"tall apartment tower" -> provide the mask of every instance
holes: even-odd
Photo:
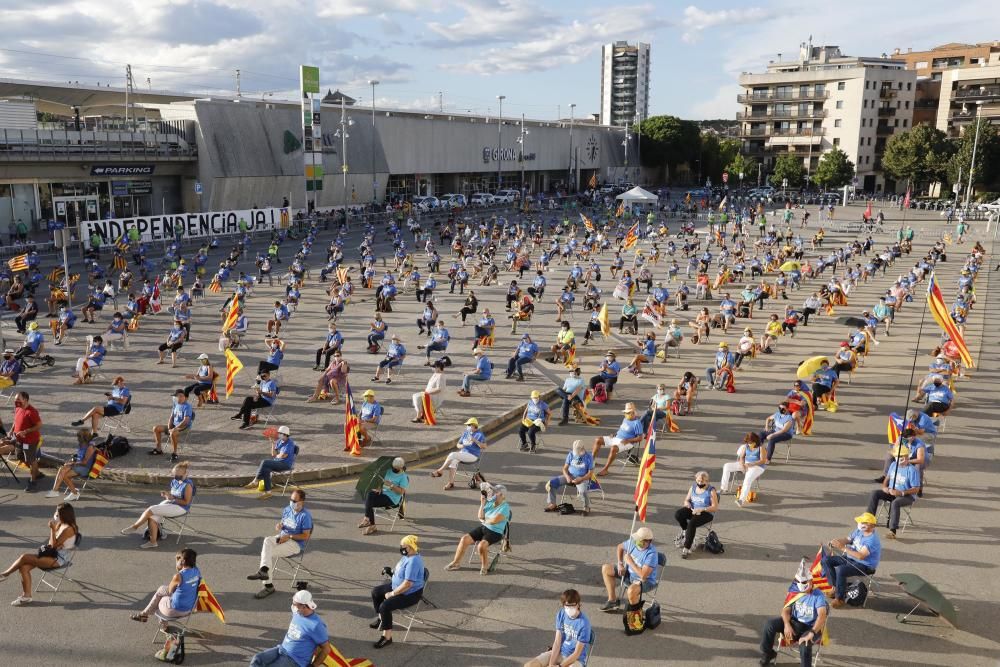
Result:
[[[604,125],[623,126],[627,123],[635,123],[637,116],[640,120],[648,117],[649,82],[650,66],[650,44],[640,42],[632,45],[622,41],[604,45],[602,49],[601,72],[601,102],[600,123]]]
[[[867,192],[897,191],[906,187],[886,179],[882,172],[881,159],[887,141],[895,133],[906,131],[912,126],[917,74],[905,68],[906,62],[883,54],[879,57],[853,57],[842,54],[837,46],[815,46],[803,42],[797,59],[772,61],[764,73],[743,73],[738,80],[743,92],[737,97],[742,110],[737,115],[743,152],[761,161],[765,177],[780,153],[791,153],[801,158],[808,174],[816,170],[821,155],[835,147],[841,148],[855,165],[858,187]]]

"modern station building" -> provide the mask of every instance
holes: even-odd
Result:
[[[146,91],[68,83],[32,82],[0,78],[0,233],[19,220],[38,230],[52,219],[77,228],[79,221],[198,211],[231,210],[282,205],[286,198],[293,209],[305,207],[301,102],[241,97],[210,97],[166,91]],[[636,156],[636,136],[630,134],[627,154],[625,128],[589,124],[455,113],[429,113],[360,106],[344,95],[327,95],[322,101],[322,188],[315,193],[316,207],[325,208],[426,195],[465,194],[511,189],[530,193],[586,188],[590,182],[618,182],[636,178],[637,164],[627,165],[627,155]]]

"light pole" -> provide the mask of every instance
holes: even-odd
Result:
[[[522,203],[526,195],[525,188],[525,136],[529,134],[529,132],[525,126],[525,114],[522,112],[520,135],[517,141],[520,146],[521,178],[521,189]]]
[[[577,105],[571,102],[570,106],[571,118],[569,136],[569,151],[568,174],[568,183],[567,190],[571,192],[576,190],[573,165],[573,134],[575,119],[575,109]]]
[[[498,95],[497,98],[499,103],[498,118],[498,143],[497,166],[497,180],[496,193],[500,191],[502,187],[502,161],[503,156],[502,147],[502,106],[505,95]]]
[[[347,185],[348,165],[346,161],[346,142],[349,135],[347,131],[348,127],[353,125],[354,121],[346,115],[345,105],[343,95],[341,98],[341,117],[339,123],[339,128],[333,135],[342,139],[342,171],[344,194],[345,206],[348,198],[347,189]]]
[[[636,120],[635,125],[637,132],[637,172],[636,185],[641,187],[641,126],[642,118],[641,111],[636,111]]]
[[[981,112],[983,101],[981,100],[977,102],[976,121],[976,129],[975,133],[973,151],[970,164],[964,205],[964,209],[968,211],[970,197],[974,179],[975,162],[982,115]]]
[[[629,128],[629,124],[627,120],[625,126],[624,138],[622,143],[624,147],[625,151],[625,170],[626,178],[628,173],[629,163],[628,150],[630,141],[632,137]]]
[[[368,81],[372,88],[372,132],[370,152],[373,193],[373,203],[377,202],[377,181],[375,169],[375,142],[376,138],[375,133],[376,128],[375,111],[375,87],[381,82],[373,79]]]

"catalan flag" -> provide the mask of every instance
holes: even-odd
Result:
[[[951,317],[935,278],[933,271],[928,282],[928,307],[935,321],[954,344],[964,365],[970,369],[974,367],[974,362],[969,352],[962,335],[957,326]]]
[[[230,307],[223,325],[222,330],[224,334],[235,327],[239,318],[240,304],[239,300],[236,294],[234,294],[230,301]]]
[[[235,377],[238,372],[245,367],[238,358],[230,349],[226,349],[225,353],[226,363],[226,400],[233,393]]]
[[[338,267],[336,272],[339,283],[344,284],[346,283],[348,278],[349,268],[345,267]]]
[[[51,283],[58,283],[62,280],[65,275],[65,269],[61,266],[56,266],[47,276],[47,280]]]
[[[812,428],[814,421],[814,411],[812,395],[811,391],[799,388],[797,392],[801,398],[803,415],[802,416],[802,435],[807,436],[812,435]]]
[[[360,420],[356,412],[353,397],[349,383],[346,383],[346,389],[344,434],[345,432],[345,446],[344,451],[348,452],[353,456],[360,456],[362,452],[360,444]]]
[[[124,252],[128,250],[130,246],[126,233],[123,233],[115,244],[115,248],[120,251]]]
[[[113,259],[112,265],[113,269],[120,271],[124,271],[127,267],[127,261],[125,257],[120,253],[116,252]]]
[[[580,217],[583,224],[586,230],[591,233],[595,232],[595,228],[594,224],[591,219],[582,213],[580,213]]]
[[[728,196],[725,196],[721,201],[718,210],[723,213],[726,209],[727,202]]]
[[[677,433],[681,431],[681,430],[674,420],[672,418],[671,412],[669,409],[665,411],[666,415],[667,427],[670,433]]]
[[[195,610],[197,612],[202,612],[211,611],[221,622],[225,624],[225,614],[223,609],[203,578],[200,583],[198,589],[198,595]]]
[[[655,422],[651,419],[648,431],[646,446],[642,457],[636,486],[634,494],[635,511],[640,521],[645,522],[646,518],[649,492],[652,484],[652,475],[655,468]]]
[[[566,368],[571,369],[575,368],[576,364],[576,348],[574,344],[567,353],[565,362],[564,364]]]
[[[431,395],[426,392],[422,392],[421,397],[421,403],[423,410],[423,414],[425,423],[430,426],[433,426],[437,424],[436,418],[434,412],[434,407]]]
[[[639,242],[638,229],[638,223],[634,223],[628,230],[623,241],[622,246],[623,250],[630,250]]]
[[[901,433],[904,427],[904,419],[894,412],[889,415],[887,426],[887,440],[890,445],[895,445],[899,443]]]
[[[598,320],[601,326],[601,332],[603,337],[606,338],[610,335],[611,331],[607,303],[604,303],[599,311]]]
[[[221,283],[218,275],[213,277],[208,288],[211,292],[216,293],[220,293],[222,289]]]
[[[598,183],[596,172],[592,174],[592,175],[589,181],[588,180],[588,185],[590,189],[597,189]]]
[[[28,254],[23,254],[11,258],[8,262],[8,266],[13,272],[26,271],[29,267],[27,261]]]
[[[321,663],[322,667],[374,667],[374,663],[370,660],[366,658],[354,658],[348,659],[331,643],[329,652]]]
[[[620,202],[615,212],[615,217],[620,217],[624,214],[625,210],[624,200],[623,202]]]
[[[101,451],[97,451],[95,455],[94,461],[89,472],[88,477],[92,479],[97,479],[107,464],[109,460],[108,456]]]

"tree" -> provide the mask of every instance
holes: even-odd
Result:
[[[753,158],[737,153],[730,160],[725,170],[729,172],[731,181],[738,187],[740,183],[739,173],[743,173],[743,181],[748,182],[752,181],[756,177],[757,167],[757,163]]]
[[[701,146],[700,129],[695,121],[685,121],[673,116],[664,115],[647,118],[640,124],[643,164],[653,167],[667,166],[673,171],[677,165],[686,163],[693,164],[698,160]]]
[[[771,185],[777,188],[783,187],[787,178],[787,187],[794,188],[801,186],[804,181],[805,171],[801,156],[795,153],[780,153],[775,161],[771,176],[769,178]]]
[[[988,122],[981,122],[978,143],[975,147],[975,160],[973,185],[995,185],[1000,179],[1000,138],[995,127]],[[969,172],[975,142],[976,124],[973,123],[966,127],[962,137],[957,142],[957,150],[951,158],[948,167],[948,177],[951,183],[961,183],[963,190],[969,181]]]
[[[947,174],[949,162],[955,150],[953,144],[949,142],[944,132],[925,125],[918,125],[905,132],[893,135],[886,144],[882,162],[885,172],[896,180],[910,182],[915,191],[932,182],[944,180]]]
[[[822,189],[842,187],[851,183],[855,173],[855,167],[845,152],[838,147],[835,147],[821,156],[816,170],[812,177],[813,181]]]

